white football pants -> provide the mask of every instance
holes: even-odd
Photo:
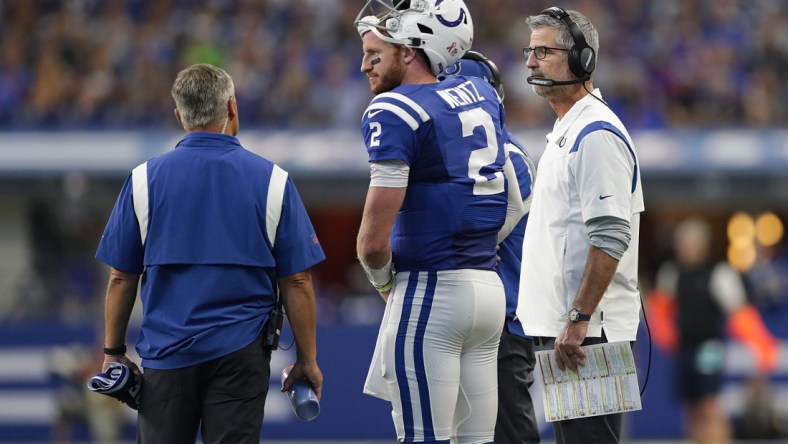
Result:
[[[505,297],[502,283],[494,271],[465,269],[456,270],[398,273],[387,304],[365,389],[366,393],[389,400],[392,404],[392,414],[400,442],[442,441],[456,443],[487,443],[493,441],[497,410],[497,351],[505,314]]]

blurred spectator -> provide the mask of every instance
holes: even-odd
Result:
[[[757,261],[751,269],[747,272],[746,276],[750,291],[751,300],[755,306],[767,309],[772,309],[782,306],[788,306],[788,241],[784,241],[775,245],[760,248]]]
[[[773,392],[773,388],[767,379],[760,376],[755,376],[748,379],[745,386],[745,403],[743,407],[741,416],[735,420],[735,435],[738,440],[776,440],[786,436],[788,419],[778,410]]]
[[[752,268],[746,272],[745,278],[751,303],[757,307],[762,314],[765,323],[774,335],[785,340],[788,336],[788,287],[788,239],[783,235],[782,240],[773,245],[767,246],[759,246],[756,261]],[[787,220],[784,214],[780,220],[785,221]]]
[[[124,425],[127,421],[126,408],[123,404],[108,396],[96,396],[89,393],[86,387],[87,380],[94,375],[95,369],[100,367],[104,357],[99,347],[74,344],[69,346],[54,348],[49,362],[52,381],[56,391],[56,415],[52,426],[51,437],[53,442],[74,442],[81,436],[80,430],[86,428],[93,443],[119,443]]]
[[[94,260],[94,251],[103,229],[103,214],[100,208],[100,192],[91,189],[90,179],[83,173],[72,172],[63,175],[60,182],[42,188],[31,200],[27,217],[31,255],[31,275],[21,286],[20,293],[10,307],[10,318],[33,318],[58,319],[70,323],[78,323],[95,319],[103,313],[103,299],[102,290],[105,284],[105,270]]]
[[[677,349],[675,384],[678,396],[689,410],[685,426],[688,437],[695,443],[722,444],[730,442],[732,434],[729,420],[721,405],[719,395],[723,383],[725,342],[727,338],[726,325],[734,337],[743,341],[754,352],[759,370],[764,373],[772,372],[777,362],[777,342],[766,329],[758,311],[748,303],[742,277],[726,262],[717,260],[712,249],[712,234],[707,222],[691,218],[681,222],[674,230],[674,260],[664,262],[657,273],[656,288],[649,296],[648,309],[654,320],[654,341],[662,348]],[[675,313],[675,328],[667,318],[672,318]]]
[[[359,6],[355,0],[281,0],[126,0],[110,1],[8,0],[0,2],[0,129],[123,129],[143,126],[176,129],[167,111],[168,89],[166,82],[181,68],[201,61],[225,67],[238,80],[237,89],[244,127],[270,126],[305,129],[332,127],[355,128],[369,96],[365,78],[359,74],[352,21]],[[605,62],[596,78],[606,97],[628,126],[638,128],[741,125],[784,126],[788,121],[788,83],[780,81],[788,66],[788,3],[780,1],[712,0],[595,0],[567,0],[562,7],[581,9],[603,30],[600,35]],[[497,60],[511,93],[507,98],[509,121],[519,126],[543,127],[553,120],[547,108],[530,106],[533,96],[523,80],[524,62],[519,55],[527,35],[519,18],[552,5],[552,0],[491,0],[471,6],[479,49]]]

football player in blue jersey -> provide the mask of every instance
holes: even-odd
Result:
[[[514,138],[504,126],[506,152],[515,170],[521,197],[526,212],[513,230],[500,244],[499,255],[501,259],[496,269],[504,285],[506,300],[506,315],[498,351],[498,413],[495,431],[495,443],[524,444],[540,443],[540,436],[532,399],[528,390],[534,381],[535,356],[533,338],[524,334],[521,324],[516,321],[523,238],[528,216],[536,172],[534,163],[521,143]],[[447,76],[458,75],[483,78],[495,88],[502,102],[504,98],[504,88],[497,65],[478,51],[468,51],[461,60],[448,68],[439,78],[443,80]]]
[[[494,89],[482,79],[454,76],[439,83],[436,76],[458,60],[472,46],[473,26],[467,7],[461,0],[395,0],[393,7],[380,0],[370,0],[354,22],[363,42],[362,72],[367,75],[375,97],[362,115],[362,132],[371,167],[371,178],[357,243],[358,257],[368,277],[387,303],[364,392],[390,401],[398,439],[403,442],[460,443],[493,443],[497,409],[497,350],[504,320],[505,298],[502,282],[495,271],[497,245],[522,217],[523,207],[511,164],[505,162],[502,106]]]

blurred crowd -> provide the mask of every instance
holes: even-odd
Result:
[[[143,128],[176,129],[169,90],[176,72],[191,63],[208,62],[226,68],[235,79],[243,126],[265,128],[354,128],[371,96],[365,79],[359,72],[361,45],[352,23],[364,2],[357,0],[0,0],[0,130],[134,129]],[[599,27],[601,48],[594,83],[631,128],[672,128],[690,126],[784,126],[788,121],[788,84],[780,79],[788,67],[788,2],[781,0],[563,0],[560,5],[583,12]],[[551,5],[553,0],[467,0],[476,28],[474,47],[499,63],[507,89],[506,106],[511,126],[541,127],[551,123],[554,116],[524,81],[528,74],[520,49],[528,44],[528,31],[523,18]]]
[[[234,78],[242,127],[307,130],[331,128],[355,130],[371,97],[367,81],[359,71],[361,44],[352,22],[366,0],[0,0],[0,131],[117,130],[178,130],[170,90],[177,71],[193,63],[208,62],[225,68]],[[466,0],[476,27],[474,48],[497,62],[506,88],[507,124],[513,128],[547,128],[555,115],[524,81],[529,74],[521,55],[530,35],[524,18],[554,4],[584,12],[599,29],[601,48],[594,83],[630,129],[665,129],[735,127],[788,127],[788,83],[781,78],[788,70],[788,0]],[[2,322],[36,319],[54,320],[76,324],[101,320],[107,270],[93,256],[119,185],[108,187],[80,173],[68,173],[53,182],[42,182],[31,194],[26,216],[31,254],[29,275],[23,278],[0,313]],[[384,308],[351,255],[352,266],[333,283],[316,275],[320,318],[322,324],[376,325]],[[767,324],[780,339],[788,336],[788,239],[759,253],[759,261],[743,275],[749,302],[761,310]],[[69,370],[56,375],[63,393],[52,437],[57,440],[73,437],[72,422],[94,418],[99,426],[118,422],[116,405],[91,405],[92,399],[74,399],[74,392],[83,393],[85,368],[96,368],[91,354],[69,364],[58,361],[56,367]],[[765,431],[786,435],[784,415],[774,421],[770,386],[755,378],[747,384],[747,403],[735,429],[750,438]],[[667,224],[643,260],[645,288],[662,259],[669,259],[671,226]]]
[[[224,67],[234,76],[243,127],[288,129],[355,128],[371,96],[366,79],[359,71],[361,44],[352,23],[364,2],[360,0],[0,0],[0,131],[23,130],[178,129],[172,114],[171,84],[178,70],[192,63],[207,62]],[[585,12],[600,30],[600,61],[593,82],[629,125],[636,128],[729,127],[735,125],[785,127],[788,122],[788,83],[779,79],[788,69],[788,1],[784,0],[564,0],[562,6]],[[10,316],[22,318],[55,312],[66,318],[93,317],[100,309],[105,276],[92,257],[114,195],[99,198],[85,175],[65,175],[62,185],[41,190],[29,207],[33,273],[19,291],[21,304],[11,304]],[[515,127],[547,127],[555,116],[524,80],[528,73],[520,52],[530,35],[523,18],[553,4],[553,0],[466,0],[474,18],[476,33],[474,47],[498,63],[504,77],[508,125]],[[368,307],[365,298],[348,298],[348,306],[327,307],[324,313],[359,313],[358,319],[380,307]],[[781,302],[783,286],[772,279],[758,278],[759,290],[751,293]],[[341,288],[326,288],[327,293],[347,295],[365,294],[366,282],[357,283],[350,270]],[[751,273],[774,276],[773,268],[756,266]],[[72,304],[51,302],[52,294],[59,294],[58,301],[77,301]]]

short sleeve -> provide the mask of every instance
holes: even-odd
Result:
[[[666,261],[661,264],[657,271],[655,281],[655,288],[668,294],[672,298],[674,298],[677,292],[679,271],[678,266],[674,261]]]
[[[617,135],[607,130],[599,130],[587,134],[580,143],[573,163],[570,164],[580,198],[583,221],[587,221],[597,217],[610,216],[629,221],[632,214],[633,178],[636,173],[635,159],[630,153],[629,146]]]
[[[276,277],[282,277],[289,276],[308,269],[325,259],[323,251],[309,217],[292,180],[288,176],[283,201],[281,218],[277,229],[273,252],[276,264]]]
[[[731,314],[743,306],[747,303],[746,295],[746,291],[740,274],[724,261],[716,265],[713,269],[709,284],[711,293],[714,298],[727,314]]]
[[[532,192],[534,180],[534,170],[532,161],[516,146],[507,147],[508,154],[516,173],[521,196],[524,202],[530,202],[530,197]]]
[[[369,161],[374,162],[397,159],[403,161],[410,166],[418,155],[417,130],[422,121],[417,113],[409,109],[406,105],[395,102],[381,101],[373,101],[364,113],[362,121],[362,134],[369,156]]]
[[[134,274],[141,274],[144,268],[143,263],[143,256],[144,250],[141,238],[140,227],[134,210],[131,174],[130,174],[122,188],[111,214],[97,249],[96,258],[110,266],[121,271]]]

